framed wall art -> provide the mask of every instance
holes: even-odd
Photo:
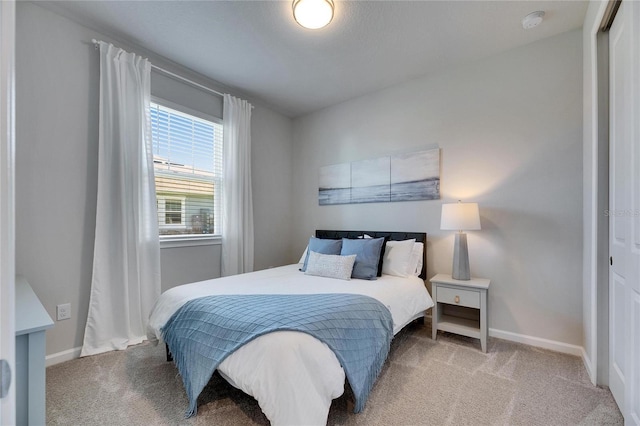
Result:
[[[409,201],[435,200],[440,198],[440,150],[437,148],[428,150],[399,154],[368,160],[364,160],[321,167],[319,174],[319,188],[318,193],[320,205]]]

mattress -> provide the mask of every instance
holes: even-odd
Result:
[[[316,424],[326,424],[329,408],[332,400],[344,393],[345,374],[336,356],[327,345],[304,333],[288,331],[282,331],[261,336],[243,346],[223,361],[218,368],[219,373],[231,384],[256,398],[262,410],[273,425]],[[395,335],[407,324],[424,313],[433,303],[421,279],[414,276],[404,278],[384,275],[372,281],[354,279],[347,281],[307,275],[299,271],[300,265],[294,264],[281,267],[178,286],[163,293],[154,306],[149,320],[148,337],[152,342],[162,342],[161,329],[171,316],[187,301],[210,295],[237,294],[305,294],[338,293],[361,294],[375,298],[387,307],[392,315]]]

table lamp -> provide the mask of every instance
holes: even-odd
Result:
[[[459,280],[470,280],[470,273],[467,241],[466,234],[462,231],[469,230],[481,230],[478,205],[477,203],[463,203],[459,200],[458,203],[443,204],[441,218],[441,230],[454,230],[458,231],[455,237],[452,278]]]

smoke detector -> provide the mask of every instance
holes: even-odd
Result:
[[[529,14],[525,16],[522,20],[522,25],[524,29],[530,29],[535,27],[542,23],[545,13],[544,11],[537,11]]]

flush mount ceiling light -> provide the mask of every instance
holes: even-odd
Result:
[[[542,23],[545,13],[544,11],[537,11],[529,14],[525,16],[522,20],[522,25],[524,29],[530,29],[535,27]]]
[[[293,0],[293,11],[294,19],[302,26],[309,29],[319,29],[329,24],[333,18],[334,10],[334,5],[333,0]]]

